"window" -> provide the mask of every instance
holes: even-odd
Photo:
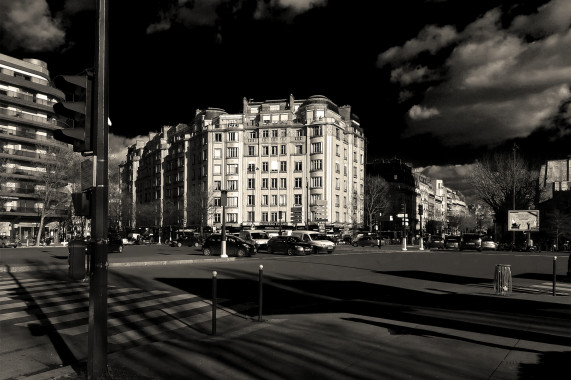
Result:
[[[279,205],[282,206],[286,206],[287,204],[287,195],[280,195],[280,201]]]
[[[226,189],[229,190],[238,190],[238,181],[236,180],[227,180],[227,185]]]
[[[269,169],[269,163],[267,162],[262,162],[262,170],[263,172],[267,172]]]
[[[268,222],[268,212],[262,212],[262,222]]]
[[[247,204],[248,206],[252,206],[255,205],[255,196],[253,195],[248,195],[247,198]]]
[[[268,195],[262,195],[262,204],[263,206],[267,206],[268,204]]]
[[[232,158],[238,157],[238,147],[228,147],[227,150],[227,157]]]
[[[215,142],[222,142],[222,133],[215,133],[214,138],[215,136]]]
[[[335,165],[335,171],[336,173],[340,173],[340,166],[339,162],[336,162]]]
[[[215,148],[214,151],[214,158],[216,159],[220,159],[222,155],[222,149],[219,148]]]
[[[263,189],[267,189],[268,187],[268,178],[262,178],[262,184],[261,188]]]
[[[277,222],[277,212],[271,212],[271,222]]]
[[[336,145],[336,148],[335,152],[336,156],[340,156],[340,146],[338,145]]]
[[[262,129],[262,137],[266,137],[265,138],[269,137],[269,131],[268,129],[264,129],[263,131]]]
[[[249,222],[253,222],[254,220],[254,212],[252,211],[248,211],[247,214],[247,221]]]
[[[262,115],[263,124],[269,124],[270,122],[270,116],[268,115]],[[268,137],[267,135],[265,136],[263,134],[263,137]]]
[[[271,136],[274,137],[278,137],[278,131],[277,129],[273,129],[272,131],[271,129]]]
[[[227,218],[227,221],[230,223],[237,223],[238,219],[238,214],[236,213],[228,213],[226,214]]]
[[[277,105],[270,105],[269,109],[271,110],[269,111],[279,111],[280,107],[279,104]]]
[[[236,197],[227,197],[227,206],[232,207],[237,207],[238,205],[238,198]]]
[[[271,195],[271,206],[277,206],[278,199],[277,195]]]
[[[226,173],[229,174],[238,174],[238,165],[236,164],[226,164],[227,168]]]
[[[294,171],[302,171],[303,165],[302,166],[302,161],[295,161],[294,164]]]
[[[255,172],[255,163],[248,163],[247,170],[247,171],[251,173],[254,172]]]
[[[322,136],[322,127],[320,126],[315,126],[311,128],[312,134],[312,136]]]
[[[303,154],[303,145],[295,145],[295,154]]]
[[[221,190],[221,181],[214,181],[214,190]]]
[[[298,189],[302,187],[302,178],[300,177],[296,177],[298,178],[294,178],[294,188]]]
[[[256,151],[255,146],[248,146],[248,155],[250,156],[254,156],[256,155]]]
[[[284,189],[288,188],[286,187],[287,183],[287,179],[285,178],[280,178],[280,189]]]
[[[278,146],[271,146],[271,155],[278,155]]]
[[[302,194],[294,194],[294,204],[297,205],[301,205],[302,203]]]
[[[214,216],[214,223],[221,223],[221,214],[219,213],[215,213]]]
[[[335,195],[335,207],[339,207],[340,205],[340,197],[339,195]]]
[[[317,109],[315,115],[316,113],[316,118],[318,119],[322,119],[325,115],[325,110],[323,109]]]
[[[236,132],[228,132],[228,141],[238,141],[238,133]]]
[[[318,188],[322,187],[322,177],[311,177],[311,187],[314,188]]]
[[[283,155],[287,155],[287,145],[281,145],[281,150],[280,154]]]
[[[249,134],[249,138],[257,138],[258,136],[258,132],[256,131],[250,131]]]
[[[255,178],[248,178],[247,184],[247,188],[250,189],[255,189]]]
[[[221,173],[221,165],[214,165],[213,168],[213,174],[216,175],[220,175]]]
[[[269,154],[269,146],[262,146],[262,155],[264,156],[268,156]]]
[[[278,181],[278,179],[276,178],[271,178],[271,189],[277,189]]]
[[[322,161],[321,159],[317,159],[315,160],[311,160],[310,165],[311,163],[311,170],[322,170]]]
[[[335,189],[338,190],[340,189],[340,182],[339,178],[335,178],[335,184],[336,182]]]
[[[287,162],[285,161],[281,161],[280,164],[280,171],[282,172],[286,172],[287,170]]]
[[[322,153],[322,144],[321,142],[311,143],[311,153]]]
[[[221,207],[221,198],[217,197],[215,197],[214,200],[214,206],[217,207]]]
[[[259,112],[258,107],[250,107],[250,113],[258,114],[257,113]]]

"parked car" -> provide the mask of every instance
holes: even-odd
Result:
[[[296,230],[292,232],[292,236],[296,237],[312,246],[312,254],[323,253],[332,253],[335,248],[335,243],[329,240],[326,234],[315,231],[300,230]]]
[[[444,240],[444,248],[449,249],[458,249],[459,247],[459,245],[460,237],[456,236],[447,236]]]
[[[373,247],[377,247],[377,245],[380,249],[381,245],[380,240],[378,240],[376,236],[366,235],[360,235],[362,236],[357,236],[351,243],[352,246],[356,247],[360,246],[361,247],[366,246]]]
[[[311,254],[312,250],[311,245],[301,240],[297,237],[289,236],[275,236],[270,238],[267,244],[267,254],[276,254],[281,253],[286,254],[291,256],[296,255],[307,255]]]
[[[172,247],[177,247],[188,246],[190,247],[195,246],[195,247],[199,245],[199,238],[198,236],[194,234],[189,234],[191,235],[184,235],[170,241],[169,244]]]
[[[444,249],[445,247],[445,243],[443,238],[439,236],[430,235],[432,236],[425,237],[424,246],[429,249]]]
[[[241,257],[254,255],[256,252],[256,247],[252,244],[236,236],[226,236],[226,254],[229,256],[236,256]],[[219,234],[211,234],[204,242],[202,246],[202,251],[205,256],[217,255],[221,255],[221,246],[222,236]]]
[[[481,240],[481,249],[484,250],[490,250],[494,251],[498,250],[498,243],[494,242],[492,238],[492,237],[487,236],[489,237],[483,237]]]
[[[255,245],[257,251],[260,250],[264,250],[267,248],[267,244],[270,237],[268,235],[265,231],[261,230],[243,230],[239,232],[239,237],[249,243]]]
[[[0,236],[0,247],[3,248],[7,248],[11,247],[12,248],[16,248],[20,245],[18,240],[17,239],[6,236],[2,236],[1,238]]]
[[[115,252],[122,253],[123,251],[123,240],[121,236],[117,235],[109,235],[108,240],[108,252]]]
[[[469,233],[465,233],[464,235],[463,233],[460,243],[460,250],[475,250],[482,251],[482,240],[480,235],[479,234]]]

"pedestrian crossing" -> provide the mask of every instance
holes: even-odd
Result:
[[[526,286],[527,287],[514,287],[513,291],[517,291],[544,294],[542,293],[549,294],[553,294],[553,282],[544,282],[544,283]],[[571,283],[561,282],[557,282],[555,292],[556,296],[571,296]]]
[[[130,343],[143,344],[156,341],[158,337],[170,334],[181,328],[187,328],[212,319],[212,302],[190,293],[177,294],[164,290],[145,290],[137,288],[109,286],[108,291],[108,344],[126,344]],[[24,279],[17,279],[7,276],[0,276],[0,323],[9,323],[15,326],[28,327],[32,325],[47,326],[62,335],[72,337],[87,333],[89,322],[89,287],[87,283],[28,278]],[[223,307],[217,308],[216,315],[217,319],[254,307],[255,305],[244,304],[235,306],[231,309]]]

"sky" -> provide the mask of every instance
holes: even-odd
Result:
[[[338,105],[349,105],[359,118],[369,143],[368,160],[399,158],[470,197],[474,195],[466,185],[472,164],[492,151],[511,151],[515,142],[519,148],[517,153],[537,166],[549,159],[567,158],[571,153],[571,1],[567,0],[411,0],[385,1],[363,0],[144,0],[136,1],[110,1],[109,60],[110,82],[111,154],[121,157],[121,149],[162,126],[191,122],[197,108],[220,107],[231,113],[240,113],[244,97],[258,101],[289,98],[303,99],[322,94]],[[95,47],[95,0],[1,0],[0,5],[0,52],[19,58],[34,58],[46,61],[52,77],[63,74],[73,75],[93,66]]]

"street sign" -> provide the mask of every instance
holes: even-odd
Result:
[[[539,210],[508,210],[508,231],[539,231]]]
[[[407,216],[407,214],[401,213],[402,214],[397,214],[397,217],[402,218],[406,218]]]

